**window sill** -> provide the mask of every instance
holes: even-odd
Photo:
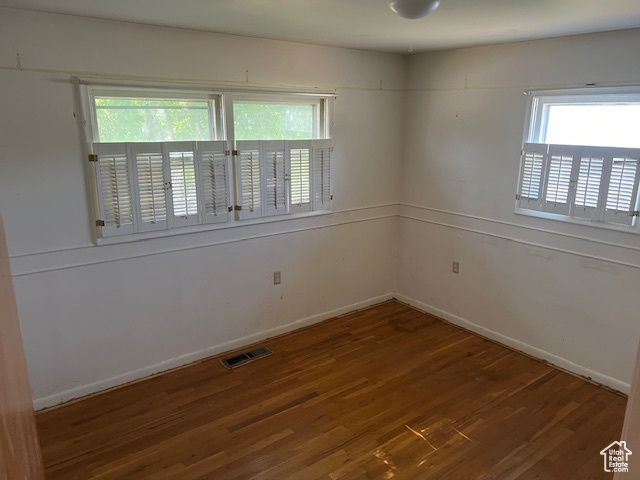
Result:
[[[514,212],[515,214],[557,221],[606,230],[611,230],[626,233],[639,234],[638,226],[631,226],[619,225],[584,219],[580,219],[552,213],[516,208]]]
[[[233,220],[223,223],[191,226],[150,232],[129,234],[125,235],[97,238],[95,246],[103,246],[135,242],[181,235],[231,229],[241,227],[282,222],[312,217],[326,216],[337,212],[329,210],[323,210],[321,211],[307,212],[295,214],[244,220]]]

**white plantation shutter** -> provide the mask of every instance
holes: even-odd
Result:
[[[331,199],[331,160],[332,153],[331,140],[328,139],[324,140],[313,140],[313,192],[314,210],[329,210]]]
[[[289,213],[307,212],[311,210],[311,141],[288,141],[286,150],[287,152],[287,173],[290,179],[289,196]]]
[[[241,207],[239,214],[241,219],[253,218],[262,216],[262,203],[263,191],[261,182],[264,177],[261,171],[262,166],[259,141],[236,141],[238,153],[236,158],[237,188],[238,201]]]
[[[216,223],[228,221],[229,217],[228,209],[229,205],[228,188],[227,161],[227,145],[226,141],[202,141],[197,144],[198,161],[200,166],[202,215],[203,223]]]
[[[93,144],[93,152],[98,157],[94,165],[98,198],[99,218],[105,223],[101,228],[101,236],[107,236],[134,233],[134,218],[131,188],[131,177],[126,144],[122,143],[115,144]]]
[[[580,147],[557,145],[550,145],[548,155],[546,178],[547,179],[543,203],[543,210],[552,213],[566,215],[570,215],[570,208],[575,191],[575,185],[577,181],[577,168],[574,168],[574,158],[577,158],[580,153]]]
[[[138,223],[140,232],[159,230],[168,228],[167,215],[167,191],[170,184],[165,179],[165,163],[163,159],[163,149],[161,143],[135,143],[130,145],[133,158],[135,183],[139,208],[138,209]]]
[[[166,235],[152,232],[184,227],[184,233],[203,230],[193,226],[330,209],[332,202],[333,151],[330,139],[310,140],[315,137],[328,137],[334,94],[316,92],[302,95],[298,92],[232,92],[212,94],[209,90],[181,92],[180,90],[101,85],[90,82],[81,86],[84,110],[93,113],[93,122],[88,122],[85,138],[99,140],[88,145],[90,166],[95,174],[94,211],[98,237],[147,233],[138,238],[152,238]],[[279,140],[240,141],[236,138],[252,138],[252,134],[246,131],[247,121],[261,121],[286,105],[292,105],[291,111],[300,109],[312,113],[299,129],[304,135],[287,135],[287,125],[280,126],[271,138],[283,138]],[[111,123],[121,123],[116,117],[126,110],[137,109],[135,99],[151,99],[160,106],[144,108],[151,115],[140,129],[125,129],[116,133],[103,121],[97,122],[95,116],[108,111],[112,113]],[[167,118],[173,100],[180,100],[189,118]],[[161,126],[152,110],[164,117]],[[198,138],[218,138],[227,140],[195,140]],[[300,137],[308,140],[288,140],[287,137]],[[244,109],[248,103],[259,108]]]
[[[236,163],[238,201],[242,207],[238,218],[242,219],[302,212],[314,210],[326,210],[330,208],[331,196],[331,173],[332,149],[330,140],[293,140],[279,141],[237,141]]]
[[[173,214],[171,226],[177,227],[195,225],[199,223],[198,214],[199,210],[197,189],[196,156],[195,142],[173,142],[164,144],[168,158],[170,177],[170,210]]]
[[[637,208],[636,201],[638,194],[638,179],[640,172],[639,164],[640,158],[640,150],[636,149],[615,149],[612,155],[611,170],[606,198],[606,204],[604,221],[617,224],[630,225],[634,224],[634,216],[630,213]]]
[[[266,209],[265,214],[269,216],[286,214],[287,202],[287,195],[285,181],[286,170],[285,159],[285,141],[261,141],[261,148],[264,162],[265,182],[266,189],[265,200],[265,205]]]
[[[523,208],[531,210],[540,210],[542,206],[542,198],[544,174],[547,160],[548,149],[548,145],[542,144],[525,143],[522,150],[521,167],[518,195],[518,208]]]
[[[574,206],[571,215],[575,217],[596,220],[600,220],[602,209],[598,206],[602,205],[601,198],[601,188],[607,155],[605,149],[593,147],[585,147],[582,153],[577,157],[578,167],[578,177],[576,186]]]
[[[523,148],[518,195],[518,207],[530,210],[538,210],[598,222],[630,226],[635,225],[638,214],[640,171],[640,149],[591,146],[579,146],[534,144],[526,143]],[[541,197],[541,208],[537,205],[536,197]],[[544,155],[545,148],[548,148],[548,154]]]

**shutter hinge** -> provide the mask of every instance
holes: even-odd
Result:
[[[242,206],[240,205],[236,205],[235,207],[234,205],[234,210],[237,211],[242,211]]]
[[[224,154],[227,156],[235,156],[239,155],[239,154],[238,150],[225,150]]]
[[[330,200],[333,200],[333,195],[331,195],[330,198]]]
[[[638,210],[634,210],[636,211],[630,211],[629,214],[632,217],[640,217],[640,211]]]
[[[96,226],[100,227],[104,227],[105,225],[105,221],[103,220],[96,220],[95,225],[96,223]]]
[[[521,200],[522,198],[520,194],[516,194],[516,196],[515,194],[516,200]]]
[[[98,155],[96,154],[89,154],[88,157],[88,161],[91,162],[97,162],[98,160]]]

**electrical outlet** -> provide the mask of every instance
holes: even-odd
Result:
[[[459,272],[460,266],[458,261],[453,261],[452,270],[453,273],[455,274],[459,274]]]
[[[277,271],[273,273],[273,281],[274,285],[278,285],[281,284],[281,272],[279,271]]]

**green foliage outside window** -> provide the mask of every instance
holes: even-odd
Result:
[[[283,104],[261,103],[234,103],[234,116],[235,136],[236,140],[283,140],[314,139],[314,105]]]
[[[99,138],[99,142],[148,142],[210,140],[209,112],[208,101],[192,101],[166,100],[99,97],[95,99]]]
[[[208,101],[188,100],[172,100],[132,98],[95,97],[97,123],[100,142],[151,142],[211,140],[210,115],[210,106]],[[282,140],[313,139],[315,135],[315,106],[300,104],[252,103],[234,103],[234,123],[236,140]]]

